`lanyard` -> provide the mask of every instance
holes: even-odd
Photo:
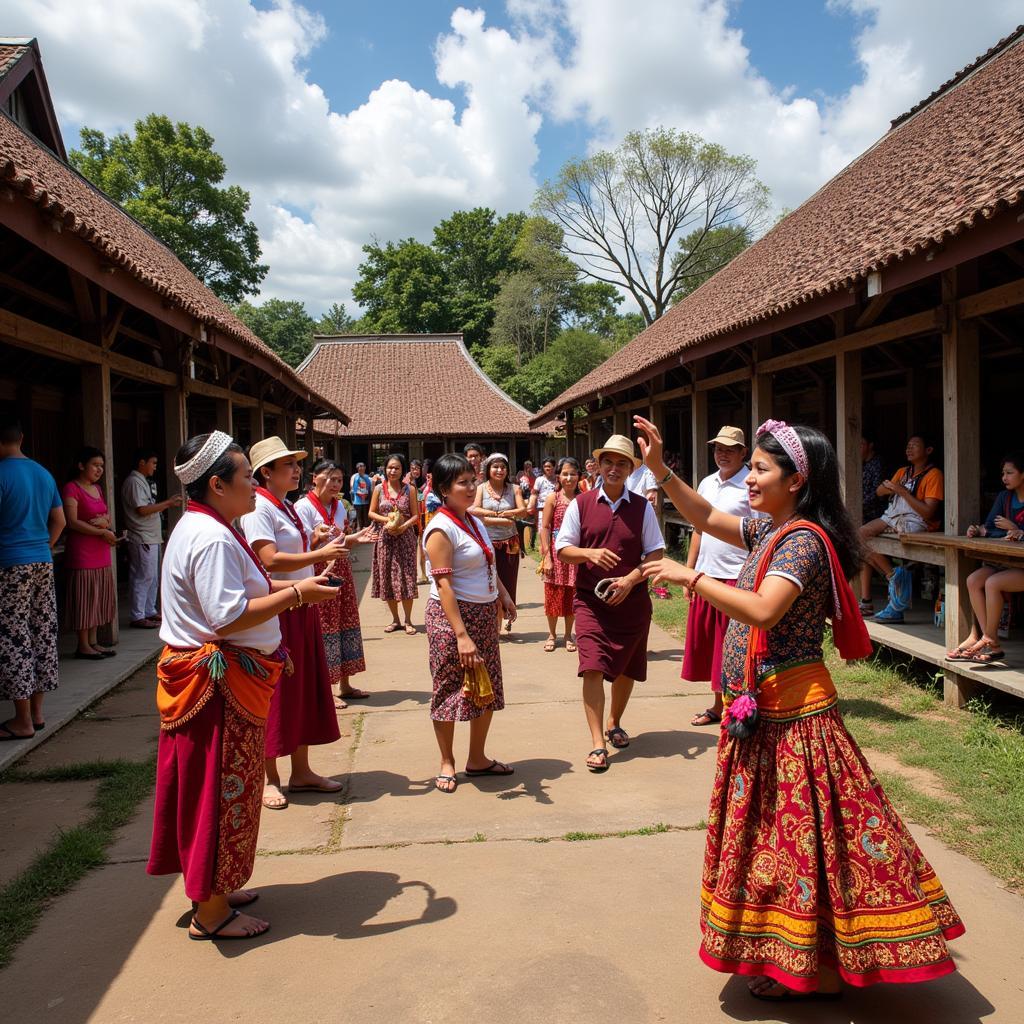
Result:
[[[301,520],[295,512],[290,503],[283,502],[268,490],[260,486],[256,486],[256,492],[271,503],[280,510],[284,512],[299,532],[301,539],[303,552],[308,551],[308,539]]]
[[[212,507],[194,500],[189,500],[186,507],[186,512],[197,513],[211,517],[227,529],[249,557],[267,582],[269,591],[271,582],[271,577],[266,569],[244,537]]]
[[[439,511],[446,516],[475,541],[484,553],[488,568],[489,576],[494,560],[494,554],[492,550],[484,541],[472,517],[468,518],[468,524],[454,514],[447,507],[443,506]]]
[[[313,489],[309,489],[307,497],[327,526],[336,526],[335,518],[338,507],[338,501],[336,498],[332,500],[329,510],[325,508],[323,504]]]

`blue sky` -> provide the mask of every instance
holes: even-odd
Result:
[[[465,4],[438,0],[4,0],[4,32],[37,36],[67,144],[73,147],[82,124],[109,132],[127,130],[152,111],[207,128],[227,164],[229,181],[249,190],[268,274],[260,297],[299,298],[316,314],[336,301],[349,302],[364,244],[371,240],[430,239],[434,225],[456,210],[488,205],[500,214],[529,208],[537,188],[568,159],[617,144],[628,131],[664,127],[690,132],[756,159],[758,176],[770,188],[775,211],[796,206],[884,134],[892,120],[1013,29],[1021,19],[1021,0],[496,0]]]

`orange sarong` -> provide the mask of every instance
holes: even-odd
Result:
[[[191,719],[203,708],[218,687],[225,698],[242,717],[254,724],[265,724],[272,696],[283,667],[282,662],[254,650],[223,643],[208,643],[199,648],[182,650],[165,646],[157,666],[157,704],[161,720],[161,729],[167,731],[175,729]]]

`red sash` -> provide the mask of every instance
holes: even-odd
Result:
[[[244,536],[240,533],[213,508],[201,502],[189,499],[185,511],[209,516],[217,521],[227,529],[243,549],[268,583],[268,593],[271,588],[271,577],[267,570],[246,540]]]
[[[307,498],[324,521],[325,525],[332,526],[336,526],[335,517],[339,503],[337,499],[332,500],[328,511],[312,488],[307,494]]]
[[[303,552],[308,552],[308,539],[303,525],[298,515],[294,510],[290,502],[283,502],[267,489],[261,486],[256,486],[256,492],[286,514],[300,534]]]
[[[446,516],[459,527],[462,531],[466,533],[479,545],[485,556],[489,571],[494,562],[494,554],[492,549],[484,540],[473,518],[469,517],[466,523],[449,510],[446,506],[442,506],[438,511]]]

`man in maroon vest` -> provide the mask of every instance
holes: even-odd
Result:
[[[608,757],[604,737],[617,749],[629,746],[629,737],[620,724],[635,682],[647,679],[647,641],[652,612],[651,599],[639,568],[643,561],[661,558],[665,547],[653,506],[641,496],[631,494],[625,484],[630,474],[641,464],[630,438],[614,434],[603,448],[593,451],[603,481],[600,486],[576,497],[567,509],[555,541],[556,554],[562,561],[578,565],[574,610],[585,709],[594,747],[587,759],[587,767],[596,773],[608,769]],[[604,724],[605,699],[604,680],[612,681],[610,716]]]

